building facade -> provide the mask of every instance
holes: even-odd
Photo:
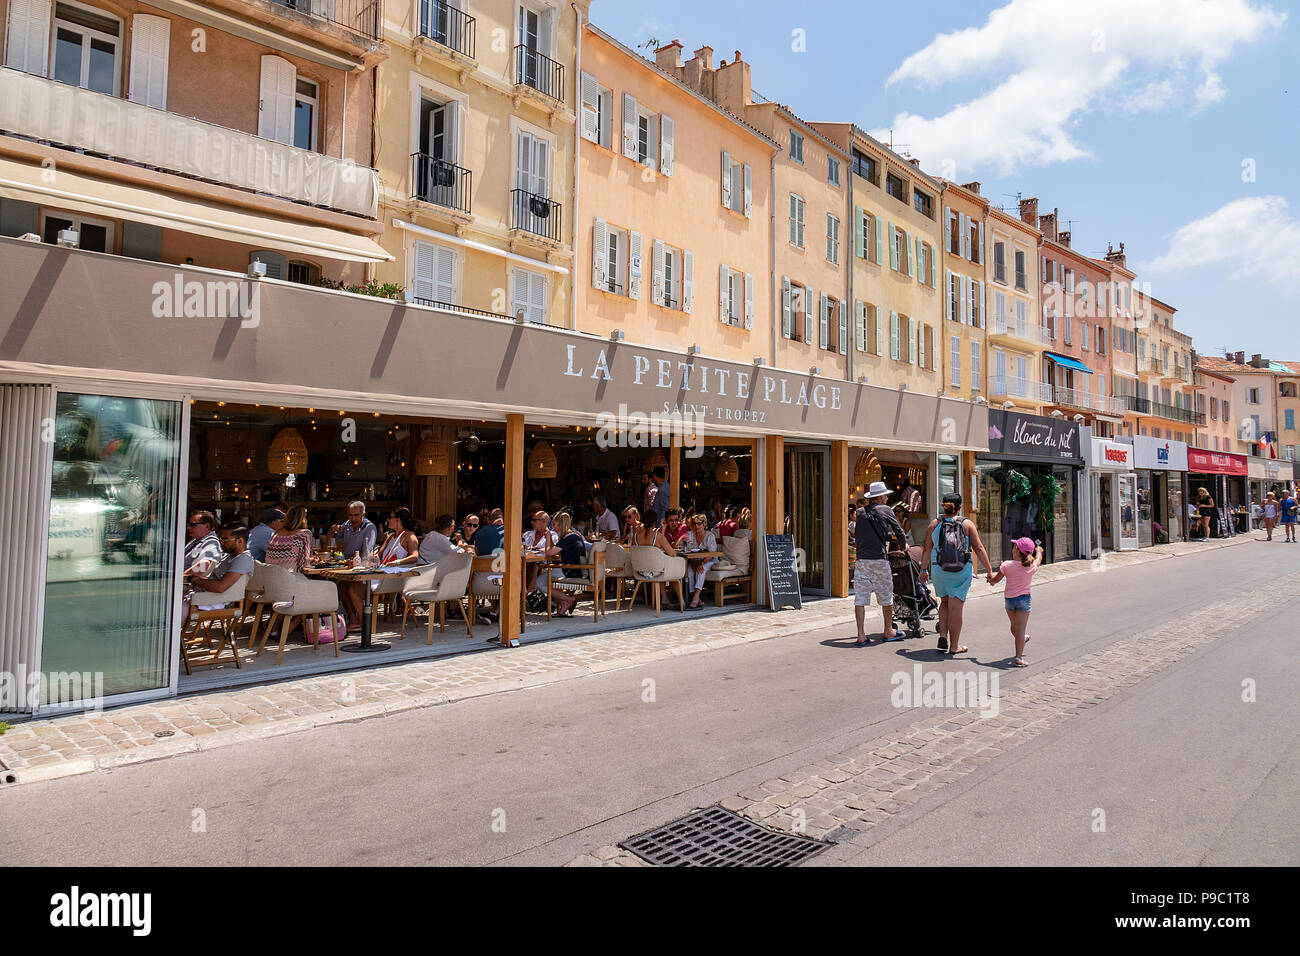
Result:
[[[1042,236],[1037,226],[1037,200],[1021,200],[1019,215],[1013,215],[994,206],[990,207],[986,231],[986,273],[988,277],[988,331],[987,392],[989,403],[1040,415],[1050,402],[1050,391],[1042,377],[1042,355],[1050,341],[1042,322],[1039,247]]]
[[[947,393],[973,400],[985,396],[985,360],[987,344],[985,233],[989,204],[980,194],[978,182],[960,185],[942,181],[943,233],[942,247],[944,303],[943,341],[940,346],[944,369],[941,385]]]

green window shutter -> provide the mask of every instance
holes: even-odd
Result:
[[[896,271],[900,269],[900,263],[896,236],[897,228],[891,221],[888,225],[889,256],[890,268]]]
[[[881,216],[874,216],[875,242],[875,262],[882,265],[884,261],[884,222]]]
[[[859,258],[864,258],[866,254],[866,238],[864,234],[866,217],[862,206],[855,206],[854,213],[854,248],[855,256]]]
[[[899,348],[900,346],[900,340],[899,317],[897,312],[891,310],[890,317],[890,355],[891,359],[898,360],[900,356]]]

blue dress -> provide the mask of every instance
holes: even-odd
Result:
[[[973,579],[974,569],[974,554],[971,559],[961,571],[953,572],[945,571],[936,563],[932,563],[930,570],[931,581],[938,597],[950,597],[965,601]],[[943,520],[965,521],[963,516],[958,515],[951,518],[941,519],[932,532],[932,557],[937,557],[939,542],[939,534]]]

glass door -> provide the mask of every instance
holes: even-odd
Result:
[[[827,590],[826,567],[828,526],[824,518],[828,504],[826,449],[787,449],[785,465],[786,478],[785,501],[786,505],[785,532],[793,535],[796,553],[802,556],[799,575],[801,590],[823,592]]]
[[[63,393],[56,396],[48,551],[41,667],[45,684],[41,705],[68,703],[168,687],[170,678],[177,540],[182,531],[179,510],[181,402]]]
[[[1132,550],[1139,548],[1137,509],[1138,505],[1137,474],[1125,474],[1117,477],[1116,482],[1119,492],[1120,524],[1120,550]]]

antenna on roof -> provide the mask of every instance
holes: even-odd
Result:
[[[644,42],[637,45],[637,49],[656,49],[661,45],[658,40],[658,39],[652,36]]]

